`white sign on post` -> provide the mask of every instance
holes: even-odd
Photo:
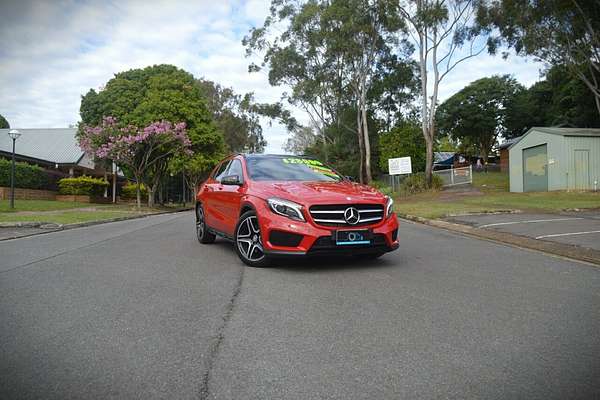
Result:
[[[412,174],[411,157],[402,157],[398,158],[388,159],[389,175]]]

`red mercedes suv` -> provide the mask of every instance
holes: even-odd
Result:
[[[196,231],[198,240],[204,244],[214,242],[217,235],[232,240],[236,251],[242,261],[249,266],[260,267],[269,265],[269,261],[278,256],[333,255],[357,255],[374,258],[398,248],[398,222],[393,210],[393,200],[368,186],[355,183],[339,174],[319,161],[311,158],[283,155],[239,154],[230,157],[221,162],[200,187],[197,195],[196,216]]]

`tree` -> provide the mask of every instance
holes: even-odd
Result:
[[[380,154],[379,163],[380,167],[383,171],[387,171],[388,167],[388,159],[393,158],[410,156],[413,171],[423,171],[426,165],[425,146],[425,141],[418,123],[410,121],[403,121],[388,132],[381,135],[379,139],[379,146]]]
[[[531,55],[553,66],[560,65],[566,67],[573,77],[579,78],[593,95],[598,114],[600,114],[600,0],[547,0],[541,1],[519,0],[502,0],[489,3],[481,2],[477,15],[478,22],[483,26],[498,28],[505,43],[516,50],[518,54]]]
[[[244,41],[248,54],[263,53],[262,65],[250,65],[250,71],[256,71],[268,66],[270,84],[274,86],[289,86],[292,91],[284,96],[290,103],[305,110],[321,139],[324,160],[329,161],[328,144],[332,143],[326,133],[334,126],[355,133],[358,145],[360,181],[371,181],[371,137],[369,125],[374,103],[368,96],[378,77],[378,71],[394,62],[399,66],[406,60],[391,56],[393,48],[398,47],[397,38],[394,34],[400,27],[401,22],[393,1],[343,0],[321,1],[315,0],[300,4],[291,0],[272,0],[271,13],[261,28],[253,28]],[[352,121],[347,121],[345,113],[354,108],[355,116]],[[284,31],[274,32],[274,27],[284,26]]]
[[[474,145],[486,166],[488,157],[499,136],[506,136],[508,130],[506,125],[507,111],[513,104],[517,95],[526,89],[510,76],[495,76],[474,81],[440,105],[438,112],[438,124],[441,132],[461,141],[462,145]]]
[[[421,83],[421,103],[420,112],[422,133],[425,139],[426,151],[426,160],[425,171],[427,186],[431,185],[433,166],[433,152],[436,141],[436,116],[440,86],[445,77],[461,63],[480,54],[486,49],[486,45],[478,45],[477,38],[486,31],[480,26],[476,25],[473,21],[477,4],[476,0],[406,0],[400,2],[400,14],[407,22],[407,28],[405,32],[411,37],[417,49]],[[493,49],[494,40],[488,40],[488,48]]]
[[[185,129],[185,123],[178,123],[174,125],[168,121],[154,122],[142,129],[137,128],[133,125],[119,126],[116,119],[112,117],[104,117],[100,125],[92,127],[84,125],[78,138],[79,144],[84,151],[101,160],[110,160],[131,171],[136,181],[137,208],[141,208],[140,186],[143,182],[148,186],[149,170],[164,162],[175,154],[183,152],[189,152],[190,142]],[[149,207],[153,207],[153,197],[149,196]]]
[[[284,150],[292,154],[301,155],[305,153],[307,149],[313,146],[317,143],[317,137],[315,134],[313,129],[309,127],[300,127],[292,132],[292,137],[288,138],[284,146]]]
[[[254,152],[262,152],[266,144],[262,134],[262,128],[259,122],[259,114],[254,107],[255,106],[252,93],[248,93],[243,96],[235,93],[231,88],[223,87],[218,84],[208,80],[200,79],[197,83],[201,88],[206,100],[208,108],[215,124],[224,135],[224,140],[231,152],[237,152],[245,151]]]
[[[10,125],[8,121],[6,120],[4,116],[0,115],[0,129],[10,129]]]
[[[174,123],[185,123],[186,129],[191,140],[193,150],[205,153],[195,155],[198,159],[211,160],[215,164],[223,154],[223,136],[214,122],[206,103],[206,97],[203,88],[191,74],[172,65],[157,65],[139,69],[134,69],[116,74],[99,93],[92,89],[82,98],[80,112],[83,126],[99,126],[106,115],[117,119],[123,126],[130,125],[140,128],[145,127],[156,121],[170,121]],[[167,170],[175,171],[168,161],[173,157],[161,158],[144,172],[149,175],[143,178],[148,184],[149,203],[153,203],[155,195]],[[182,159],[188,159],[188,155],[181,154],[177,165],[182,166]]]

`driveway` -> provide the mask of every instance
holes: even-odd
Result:
[[[192,213],[119,222],[0,242],[0,398],[63,398],[338,399],[373,399],[388,398],[585,399],[600,398],[600,268],[476,239],[406,221],[400,224],[401,249],[369,263],[346,260],[316,260],[283,264],[271,269],[244,268],[226,241],[203,247],[195,241]]]
[[[580,246],[600,250],[600,211],[587,211],[582,212],[555,214],[529,213],[468,215],[449,218],[451,221],[471,225],[483,229],[490,229],[513,234],[529,237],[534,239],[550,241]]]

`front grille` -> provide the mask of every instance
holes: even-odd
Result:
[[[339,205],[317,205],[310,207],[309,211],[313,220],[319,225],[332,226],[357,226],[374,224],[383,220],[384,212],[384,206],[380,204],[341,204]],[[359,215],[359,221],[355,224],[351,224],[346,221],[344,217],[344,214],[349,207],[357,208]]]

